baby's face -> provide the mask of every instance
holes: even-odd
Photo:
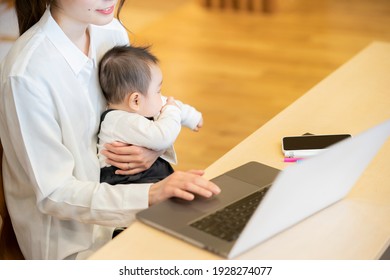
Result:
[[[150,67],[151,73],[151,81],[149,86],[148,93],[144,97],[144,102],[141,103],[141,107],[139,113],[146,117],[153,117],[159,114],[163,105],[161,95],[162,77],[162,73],[160,69],[157,65],[153,65]]]

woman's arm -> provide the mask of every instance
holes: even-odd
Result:
[[[132,175],[146,170],[150,168],[155,161],[165,152],[163,151],[157,151],[151,150],[146,148],[123,143],[119,142],[113,142],[105,145],[106,149],[101,151],[102,154],[107,157],[106,162],[110,165],[112,165],[120,169],[116,171],[117,174],[124,175]]]
[[[208,198],[212,196],[220,193],[220,188],[212,182],[202,177],[204,173],[202,170],[191,170],[187,172],[183,172],[177,171],[163,180],[151,186],[149,193],[149,205],[153,205],[172,197],[177,197],[186,200],[192,200],[195,198],[195,194]]]
[[[64,220],[74,220],[85,223],[112,226],[120,226],[133,221],[135,212],[148,207],[148,195],[150,184],[120,185],[113,187],[105,183],[99,183],[99,167],[96,155],[96,147],[92,141],[93,131],[90,137],[83,136],[89,126],[88,118],[84,118],[85,106],[81,103],[73,105],[70,115],[67,110],[68,106],[64,106],[44,88],[37,85],[35,80],[31,79],[25,80],[18,77],[12,77],[7,87],[2,87],[3,92],[7,93],[1,105],[2,121],[2,139],[4,143],[8,172],[8,187],[14,187],[28,199],[30,204],[35,203],[40,212]],[[78,121],[68,121],[68,117]],[[85,116],[89,116],[90,112],[86,112]]]

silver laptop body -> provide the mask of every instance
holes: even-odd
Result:
[[[141,221],[193,244],[227,258],[233,258],[278,233],[345,197],[358,179],[369,163],[390,135],[390,121],[387,121],[365,132],[336,144],[325,151],[316,156],[293,165],[280,172],[276,169],[256,162],[250,162],[212,179],[223,191],[217,196],[207,199],[198,197],[193,201],[188,202],[180,199],[171,199],[139,212],[136,217]],[[236,240],[228,241],[192,226],[195,222],[222,208],[271,185]]]

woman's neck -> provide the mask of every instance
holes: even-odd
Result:
[[[51,12],[52,16],[57,23],[71,41],[88,57],[90,42],[90,35],[88,29],[88,24],[83,24],[77,21],[75,21],[63,14],[58,9],[52,9]]]

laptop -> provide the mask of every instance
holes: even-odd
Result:
[[[198,197],[194,201],[189,201],[173,198],[139,212],[136,216],[140,221],[207,250],[227,258],[234,258],[264,241],[345,197],[373,158],[390,135],[390,119],[358,135],[335,144],[325,151],[313,157],[287,167],[282,171],[257,162],[249,162],[212,179],[222,190],[220,194],[209,199]],[[222,220],[226,214],[228,222]]]

